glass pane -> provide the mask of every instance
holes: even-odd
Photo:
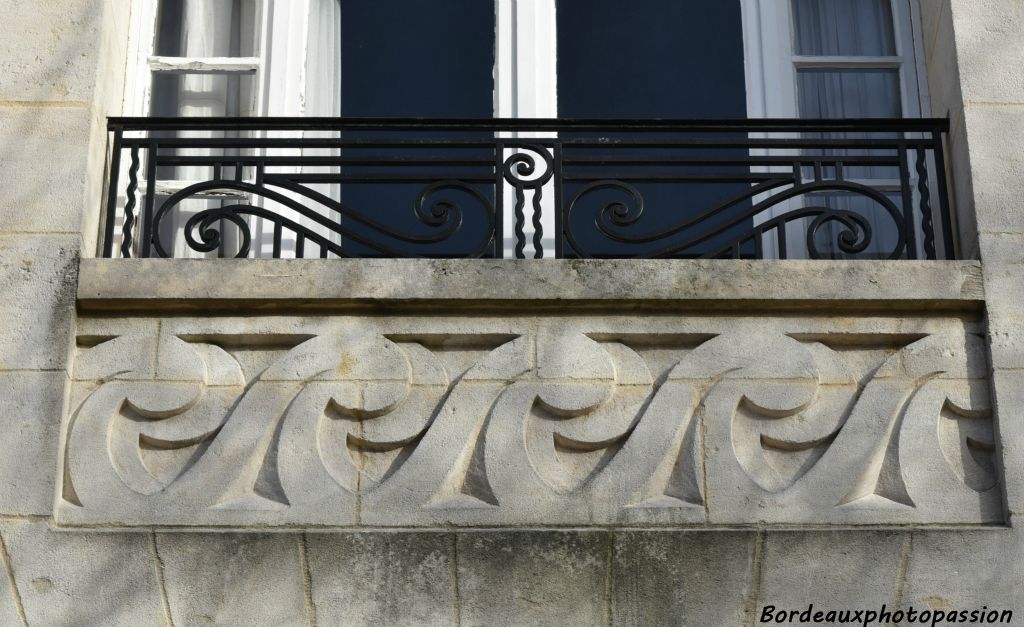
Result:
[[[495,32],[495,3],[479,0],[447,0],[440,2],[397,0],[341,0],[341,111],[344,116],[461,117],[491,117],[493,113],[493,79]]]
[[[255,55],[256,16],[258,0],[161,0],[157,19],[155,51],[157,55],[177,57],[246,57]]]
[[[804,69],[797,72],[800,117],[811,118],[901,117],[902,112],[898,69]]]
[[[153,77],[151,111],[151,115],[156,117],[203,116],[243,116],[252,115],[253,91],[255,87],[255,78],[254,74],[162,73],[155,73]]]
[[[560,117],[746,118],[747,112],[740,2],[716,0],[694,0],[670,2],[663,0],[559,0],[557,19],[558,104]]]
[[[792,6],[796,54],[800,55],[819,56],[890,56],[896,54],[892,11],[889,0],[792,0]]]
[[[564,118],[747,118],[741,3],[733,1],[711,0],[557,0],[558,114]],[[562,190],[564,208],[580,195],[565,223],[579,246],[592,254],[614,256],[650,253],[679,246],[678,256],[714,255],[753,226],[744,214],[750,207],[748,200],[733,204],[712,215],[708,212],[750,188],[749,184],[729,182],[690,182],[695,176],[731,173],[729,168],[712,165],[669,166],[644,160],[691,160],[699,164],[704,157],[744,159],[747,149],[728,147],[708,149],[680,148],[678,143],[698,139],[693,133],[645,133],[642,139],[664,141],[667,147],[619,148],[612,151],[597,147],[574,147],[565,151],[567,176],[584,175],[583,179],[567,181]],[[627,180],[644,199],[642,218],[619,231],[620,236],[676,232],[646,244],[625,245],[596,228],[596,216],[601,207],[623,199],[620,189],[585,190],[602,178]],[[600,132],[602,139],[637,140],[637,134]],[[640,159],[641,166],[615,165],[615,159]],[[563,138],[595,139],[595,134],[561,134]],[[743,140],[747,135],[714,135],[717,140]],[[706,235],[705,239],[684,249],[684,243]],[[649,175],[662,180],[636,180]],[[566,251],[574,252],[566,237]],[[607,157],[609,164],[594,165]]]

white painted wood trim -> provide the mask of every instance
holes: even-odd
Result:
[[[149,69],[153,72],[176,73],[245,73],[252,74],[257,72],[262,64],[260,57],[184,57],[150,56],[148,60]]]

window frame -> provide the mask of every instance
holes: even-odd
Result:
[[[249,110],[254,116],[307,116],[307,64],[312,51],[309,37],[310,22],[315,0],[257,0],[254,57],[171,57],[154,55],[159,0],[132,0],[129,59],[125,84],[124,109],[129,116],[146,117],[151,110],[153,76],[158,73],[186,73],[249,74],[256,78]],[[903,117],[924,117],[930,113],[921,32],[919,0],[891,0],[897,54],[887,57],[809,57],[795,54],[790,0],[737,0],[741,7],[748,118],[798,118],[797,72],[804,68],[898,68]],[[500,118],[556,118],[558,113],[557,38],[557,0],[495,0],[495,25],[493,115]],[[546,256],[555,252],[554,198],[551,193],[543,194],[542,223]],[[189,184],[188,180],[161,182],[158,193],[171,193]],[[789,209],[784,202],[766,213],[766,220]],[[504,234],[512,233],[513,216],[505,214]],[[506,204],[513,203],[513,190],[507,189]],[[509,253],[513,244],[510,238],[501,245]],[[529,222],[526,226],[528,238],[533,232]],[[551,134],[539,133],[524,137],[541,137]],[[314,107],[312,115],[325,115]],[[517,138],[521,133],[506,133]]]

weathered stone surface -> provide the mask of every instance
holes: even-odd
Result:
[[[1014,69],[1024,63],[1024,53],[1020,44],[1024,36],[1024,7],[1018,2],[1006,2],[1002,0],[950,0],[956,36],[956,44],[961,72],[962,88],[966,101],[1015,103],[1024,102],[1024,78]]]
[[[998,458],[1002,460],[1005,491],[1009,513],[1008,522],[1019,530],[1024,512],[1024,458],[1024,426],[1014,417],[1020,413],[1017,408],[1024,407],[1024,370],[1001,370],[993,374],[994,402],[998,416],[1009,416],[998,421],[999,441]]]
[[[901,561],[905,556],[908,533],[888,532],[868,532],[847,530],[834,532],[794,531],[769,532],[765,534],[760,567],[760,584],[755,621],[760,619],[765,606],[774,605],[777,610],[804,610],[812,602],[816,609],[874,609],[886,604],[890,609],[894,606]]]
[[[163,576],[174,625],[207,625],[230,626],[272,625],[291,626],[308,625],[304,583],[305,573],[300,557],[301,536],[296,534],[158,534],[156,540],[158,553],[163,565]]]
[[[535,315],[511,322],[489,317],[327,316],[288,318],[81,319],[62,486],[56,519],[62,525],[143,526],[254,526],[359,527],[724,525],[756,523],[882,524],[1004,522],[996,433],[988,384],[988,360],[978,324],[958,318],[817,318],[562,316]]]
[[[78,259],[77,238],[70,236],[0,236],[0,318],[5,322],[0,328],[0,370],[27,369],[60,369],[65,367],[71,342],[71,330],[74,314],[74,291]]]
[[[0,233],[64,233],[79,236],[84,196],[90,115],[87,108],[33,108],[29,107],[7,108],[0,106],[0,172],[4,172],[4,193],[0,197]]]
[[[755,533],[712,533],[651,531],[651,532],[615,532],[612,571],[612,625],[744,625],[744,612],[753,578],[752,566]]]
[[[56,469],[55,465],[60,437],[60,416],[64,411],[63,394],[67,379],[63,372],[0,372],[0,431],[3,435],[0,445],[0,513],[7,514],[30,515],[48,514],[52,511]]]
[[[611,547],[609,533],[534,532],[509,532],[511,533],[463,534],[458,535],[458,588],[461,624],[466,625],[592,625],[607,624],[609,608],[605,595]]]
[[[382,533],[327,534],[309,533],[307,537],[309,572],[317,622],[321,625],[443,625],[456,624],[459,603],[455,587],[455,537],[450,534],[404,534]]]
[[[903,593],[903,608],[913,606],[918,609],[971,611],[987,605],[989,610],[1012,610],[1015,623],[1024,612],[1024,536],[1017,530],[949,531],[932,530],[925,532],[913,532],[913,549],[909,561]]]
[[[965,109],[966,128],[971,147],[970,162],[974,193],[974,202],[977,208],[977,225],[980,233],[1024,233],[1024,214],[1021,210],[1022,181],[1024,181],[1024,164],[1011,142],[1004,141],[1006,137],[1019,137],[1024,135],[1024,107],[1000,107],[978,106]],[[982,262],[998,261],[988,257],[988,251],[982,250]]]
[[[29,625],[56,625],[90,627],[97,625],[136,627],[140,625],[167,625],[150,535],[143,534],[58,533],[49,529],[46,523],[9,521],[0,526],[10,556],[15,579]]]
[[[213,308],[232,310],[245,305],[289,310],[389,304],[462,307],[486,303],[502,308],[520,301],[533,311],[542,306],[622,304],[635,309],[642,300],[645,307],[750,309],[835,307],[842,306],[885,308],[970,309],[982,298],[979,266],[973,262],[878,262],[686,260],[414,260],[392,259],[218,260],[158,259],[126,260],[85,259],[83,263],[77,302],[85,310],[164,308],[209,312]]]
[[[0,558],[0,568],[5,571],[0,573],[0,624],[13,626],[18,625],[23,625],[24,621],[19,610],[17,598],[17,592],[13,587],[10,579],[6,572],[7,566],[6,560]],[[0,531],[0,536],[3,536],[2,531]]]
[[[96,50],[100,43],[97,33],[102,3],[97,0],[67,0],[57,3],[38,3],[25,0],[11,0],[4,3],[5,16],[8,26],[0,43],[0,72],[6,77],[0,92],[0,100],[24,100],[91,101],[97,61]]]

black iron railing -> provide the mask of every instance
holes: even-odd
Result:
[[[950,258],[954,256],[943,151],[947,120],[742,120],[684,121],[652,120],[440,120],[276,118],[114,118],[108,124],[113,139],[102,254],[106,257],[234,256],[245,257],[523,257],[898,258]]]

